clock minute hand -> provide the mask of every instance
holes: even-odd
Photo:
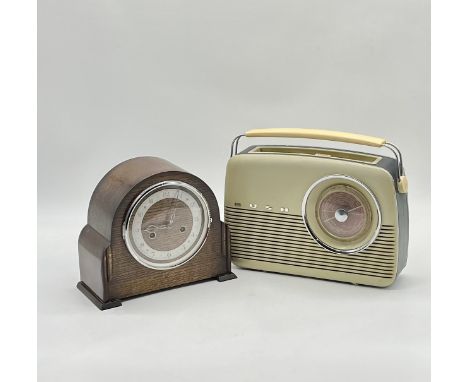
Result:
[[[175,214],[177,209],[177,207],[173,207],[174,201],[175,200],[177,199],[178,200],[180,194],[180,190],[177,190],[176,194],[174,197],[172,202],[171,203],[171,208],[172,212],[170,216],[169,222],[168,224],[170,228],[174,222],[175,218]]]

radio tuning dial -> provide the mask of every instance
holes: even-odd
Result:
[[[376,238],[380,229],[381,219],[379,206],[375,197],[366,185],[355,179],[345,175],[332,175],[316,181],[308,190],[303,201],[303,218],[309,232],[320,245],[335,252],[348,253],[355,253],[369,246]]]

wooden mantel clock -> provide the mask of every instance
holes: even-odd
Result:
[[[102,310],[120,306],[123,299],[199,281],[217,278],[219,282],[237,278],[231,271],[231,263],[227,237],[228,233],[226,226],[220,220],[218,204],[212,190],[199,178],[165,160],[154,157],[140,157],[125,161],[108,172],[96,187],[91,199],[88,212],[88,220],[79,237],[79,249],[80,281],[77,286],[98,308]]]

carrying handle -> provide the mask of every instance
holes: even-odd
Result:
[[[247,131],[245,134],[237,136],[233,141],[231,147],[231,157],[237,154],[239,141],[241,137],[273,137],[296,138],[301,138],[334,141],[377,147],[386,147],[392,151],[397,159],[398,169],[398,188],[400,192],[406,193],[408,188],[406,176],[404,176],[404,172],[402,158],[400,151],[396,146],[382,138],[352,133],[326,130],[297,128],[268,128],[264,129],[255,129]]]
[[[386,143],[385,139],[376,137],[344,132],[314,129],[294,128],[271,128],[267,129],[256,129],[250,130],[245,133],[245,137],[276,137],[297,138],[301,138],[323,140],[344,142],[377,147],[381,147]]]

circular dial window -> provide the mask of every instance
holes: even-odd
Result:
[[[181,265],[193,257],[198,251],[206,239],[210,223],[209,211],[207,203],[203,196],[193,187],[185,183],[177,181],[169,181],[157,184],[146,190],[135,199],[124,222],[123,235],[127,248],[135,259],[145,266],[154,269],[168,269]]]
[[[340,239],[354,239],[368,231],[371,220],[371,211],[369,203],[361,193],[352,187],[345,185],[338,185],[327,188],[320,196],[317,204],[316,213],[316,217],[322,228],[330,235]]]
[[[303,204],[303,217],[309,231],[319,244],[326,248],[336,252],[347,253],[353,253],[363,250],[373,242],[378,234],[381,222],[380,208],[375,197],[366,185],[355,179],[344,175],[335,175],[321,178],[311,186],[306,194]]]

